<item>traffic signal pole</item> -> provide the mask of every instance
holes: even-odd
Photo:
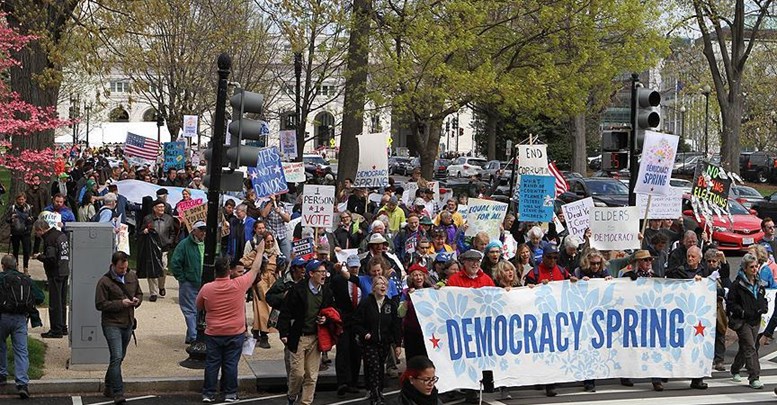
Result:
[[[639,163],[637,153],[637,148],[638,126],[637,119],[638,97],[638,91],[639,75],[636,73],[632,73],[631,78],[631,91],[630,114],[630,118],[631,132],[629,146],[629,157],[630,161],[629,166],[630,177],[629,182],[629,206],[636,206],[636,195],[633,191],[635,187],[636,183]]]

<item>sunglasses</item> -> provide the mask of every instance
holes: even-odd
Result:
[[[641,261],[645,261],[652,262],[654,259],[651,257],[646,258],[640,259]]]
[[[593,261],[588,263],[590,264],[588,265],[594,266],[598,266],[602,265],[602,261]]]

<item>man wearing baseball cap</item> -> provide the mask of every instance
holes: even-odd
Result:
[[[492,287],[494,286],[493,280],[481,270],[480,265],[483,258],[483,254],[475,249],[470,249],[459,256],[459,261],[463,264],[463,269],[456,273],[450,276],[447,285],[451,287],[465,287],[469,288]]]
[[[289,268],[285,273],[283,277],[278,279],[272,287],[267,291],[266,296],[267,303],[273,308],[273,312],[283,310],[285,298],[289,290],[296,284],[305,278],[305,267],[308,261],[301,257],[296,257],[291,263]],[[289,376],[290,368],[291,354],[286,346],[284,349],[284,357],[286,373]],[[273,318],[273,313],[270,317]]]
[[[383,213],[389,218],[389,230],[392,234],[396,234],[400,230],[401,226],[406,220],[405,213],[402,209],[398,208],[398,200],[396,196],[391,196],[385,206],[382,207],[377,213],[376,217]]]
[[[338,388],[337,392],[338,396],[343,396],[347,393],[359,393],[357,386],[361,360],[361,351],[356,339],[353,322],[353,315],[364,294],[359,287],[359,278],[360,260],[357,255],[349,255],[341,271],[336,272],[332,278],[330,285],[335,302],[335,307],[340,314],[343,321],[343,332],[339,337],[337,343],[337,352],[335,363]]]
[[[206,225],[205,221],[199,220],[194,223],[190,234],[177,245],[170,260],[169,267],[174,276],[179,283],[179,305],[185,318],[187,329],[185,339],[185,344],[192,344],[196,339],[197,334],[196,325],[197,312],[196,305],[196,298],[202,283],[202,271],[204,256],[204,244]]]

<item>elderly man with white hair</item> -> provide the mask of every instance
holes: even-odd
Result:
[[[115,216],[115,209],[117,205],[118,198],[116,194],[109,192],[103,196],[102,201],[103,205],[98,212],[97,216],[99,220],[96,222],[107,223],[111,223]]]

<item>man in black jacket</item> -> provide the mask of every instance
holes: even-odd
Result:
[[[49,294],[49,312],[50,330],[42,334],[42,338],[61,338],[68,333],[66,323],[66,313],[67,291],[69,272],[69,257],[70,253],[68,237],[60,231],[52,227],[44,220],[39,219],[33,225],[33,232],[43,240],[43,252],[34,257],[42,262],[47,278]]]
[[[338,396],[343,396],[347,393],[360,393],[357,387],[361,358],[361,350],[356,341],[356,335],[354,330],[353,315],[362,297],[362,293],[358,283],[358,278],[354,278],[354,282],[349,280],[351,274],[358,277],[360,265],[360,261],[358,255],[350,255],[346,261],[347,269],[343,269],[343,274],[334,274],[330,284],[335,302],[335,306],[340,314],[343,321],[343,332],[339,337],[337,343],[337,355],[335,361],[338,388],[337,392]]]
[[[331,290],[324,283],[327,276],[327,271],[323,264],[316,260],[312,260],[306,266],[307,278],[294,285],[288,292],[278,322],[278,327],[280,338],[291,354],[290,372],[288,378],[288,391],[287,396],[289,405],[294,405],[298,393],[302,390],[302,395],[299,403],[303,405],[310,405],[313,401],[321,357],[321,353],[318,348],[317,326],[323,324],[327,318],[320,315],[320,310],[333,306],[333,298]]]

